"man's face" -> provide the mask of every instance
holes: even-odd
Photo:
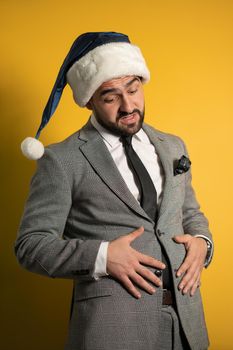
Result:
[[[113,79],[102,84],[96,91],[87,105],[88,108],[92,110],[98,122],[107,129],[118,135],[131,135],[137,133],[141,128],[144,117],[144,95],[141,80],[135,76],[124,76],[124,77]]]

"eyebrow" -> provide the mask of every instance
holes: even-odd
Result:
[[[101,91],[100,95],[101,97],[109,93],[117,92],[120,89],[114,88],[108,88],[110,89],[105,89]],[[125,84],[124,87],[128,88],[126,87],[128,87],[136,81],[139,81],[139,78],[138,77],[134,77],[134,78]]]

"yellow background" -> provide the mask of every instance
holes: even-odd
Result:
[[[160,0],[128,1],[124,0],[54,1],[22,1],[2,0],[0,6],[2,31],[0,76],[1,110],[1,198],[2,202],[0,267],[1,277],[1,348],[5,349],[62,350],[67,330],[71,292],[71,282],[46,278],[28,273],[19,267],[13,254],[13,244],[27,194],[29,182],[36,164],[24,159],[19,148],[21,140],[30,135],[34,135],[40,122],[42,111],[46,103],[59,68],[74,39],[83,32],[109,30],[127,33],[133,42],[141,47],[151,72],[151,82],[145,87],[146,101],[146,120],[159,129],[182,136],[187,144],[192,162],[193,181],[202,209],[209,219],[215,240],[215,255],[213,263],[203,274],[202,291],[212,350],[233,350],[232,318],[233,306],[232,257],[233,253],[232,208],[232,112],[233,50],[232,46],[233,22],[233,0],[219,0]],[[83,125],[90,113],[74,105],[71,93],[67,87],[55,115],[41,135],[41,140],[46,144],[62,140]]]

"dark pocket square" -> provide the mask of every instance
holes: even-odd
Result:
[[[191,164],[191,161],[187,157],[183,155],[179,160],[175,161],[174,172],[174,176],[187,172],[190,168]]]

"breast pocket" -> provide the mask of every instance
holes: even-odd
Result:
[[[185,174],[183,173],[184,174],[177,175],[173,177],[172,187],[175,187],[180,185],[181,186],[183,185],[184,187],[185,183]]]
[[[170,195],[171,201],[170,199],[170,204],[173,204],[173,211],[175,212],[180,208],[182,207],[185,197],[185,176],[186,175],[182,174],[173,177],[172,188]],[[175,209],[176,207],[176,211]]]

